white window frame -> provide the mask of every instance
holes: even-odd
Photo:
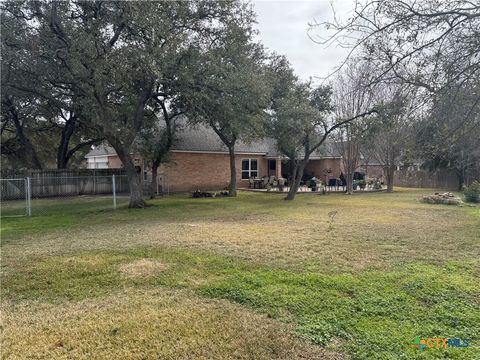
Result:
[[[246,181],[248,181],[252,175],[251,174],[252,172],[256,172],[257,173],[256,177],[260,176],[259,175],[260,169],[260,162],[258,158],[242,158],[241,161],[241,180]],[[243,162],[246,160],[248,160],[248,170],[243,170]],[[256,170],[252,170],[252,165],[251,167],[252,160],[257,162],[257,168]],[[248,176],[247,178],[243,178],[243,174],[247,172]]]
[[[87,163],[87,167],[90,169],[107,169],[108,167],[108,157],[106,156],[94,156],[90,158],[89,157]]]

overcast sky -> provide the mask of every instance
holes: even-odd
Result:
[[[307,35],[308,23],[315,19],[319,22],[333,19],[332,4],[338,17],[345,18],[351,10],[353,0],[340,0],[282,1],[254,0],[253,4],[257,15],[257,27],[260,32],[259,37],[262,43],[269,49],[279,54],[286,55],[298,75],[305,80],[311,77],[326,77],[335,66],[339,64],[346,55],[346,50],[333,46],[327,48],[312,41]]]

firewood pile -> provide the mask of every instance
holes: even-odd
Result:
[[[449,192],[444,192],[446,193],[435,193],[431,195],[424,195],[422,199],[422,202],[430,204],[438,204],[455,205],[459,205],[462,203],[461,199]]]

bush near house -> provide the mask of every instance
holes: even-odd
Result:
[[[474,203],[476,202],[480,202],[480,181],[474,181],[473,183],[466,187],[464,189],[463,193],[465,197],[465,201]]]

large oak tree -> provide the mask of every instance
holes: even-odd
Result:
[[[183,103],[191,123],[202,123],[212,128],[229,151],[230,169],[229,196],[236,196],[237,190],[237,178],[235,148],[238,141],[242,140],[247,142],[262,135],[263,125],[270,99],[270,88],[264,63],[266,57],[261,46],[253,41],[253,13],[246,7],[244,16],[229,24],[215,41],[202,47],[197,48],[198,66],[193,72],[189,87],[182,92]]]
[[[183,49],[200,40],[213,39],[221,33],[222,25],[241,15],[238,11],[240,4],[232,1],[222,2],[205,2],[199,1],[169,2],[80,1],[70,2],[10,2],[4,5],[5,9],[34,35],[35,42],[30,52],[44,60],[47,66],[43,71],[43,80],[65,94],[75,96],[75,103],[81,111],[83,122],[96,131],[114,147],[123,164],[128,177],[130,192],[130,207],[143,207],[142,188],[131,155],[137,137],[155,111],[160,109],[156,106],[157,89],[161,93],[162,89],[158,86],[163,77],[165,68],[178,59]]]

